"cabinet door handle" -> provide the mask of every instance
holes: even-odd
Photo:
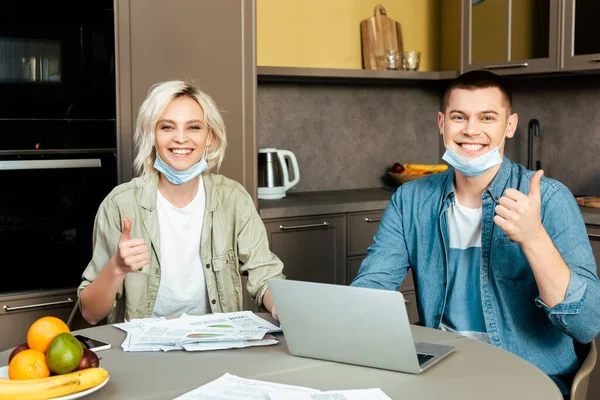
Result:
[[[595,57],[591,59],[590,62],[600,62],[600,57]]]
[[[598,234],[588,233],[588,236],[589,238],[600,239],[600,234]]]
[[[366,223],[380,222],[381,220],[381,218],[370,218],[366,217],[365,220]]]
[[[324,221],[323,223],[312,224],[300,225],[287,226],[281,225],[279,227],[280,230],[291,230],[298,229],[317,228],[326,227],[332,225],[328,222]]]
[[[523,68],[528,67],[528,63],[520,63],[518,64],[503,64],[493,65],[489,65],[482,67],[485,69],[502,69],[519,68]]]
[[[410,301],[406,299],[404,300],[405,304],[410,304]]]
[[[10,307],[6,305],[3,306],[4,311],[7,312],[22,310],[40,308],[44,307],[51,306],[61,305],[74,303],[74,299],[73,301],[70,297],[65,300],[45,303],[36,304],[21,306]]]

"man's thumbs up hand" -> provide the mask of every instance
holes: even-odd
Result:
[[[496,214],[494,221],[505,233],[512,240],[521,244],[528,240],[533,240],[539,237],[544,231],[541,220],[541,191],[540,187],[543,170],[539,170],[530,178],[530,190],[528,196],[512,188],[507,189],[495,209]]]

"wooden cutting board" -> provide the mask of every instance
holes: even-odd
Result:
[[[600,197],[594,196],[587,196],[583,197],[576,197],[577,203],[581,206],[597,208],[600,208]]]
[[[385,8],[381,5],[377,5],[374,10],[374,16],[368,18],[360,22],[363,63],[363,69],[380,70],[386,69],[386,65],[385,58],[389,50],[395,50],[399,55],[398,63],[400,63],[401,55],[403,48],[401,29],[401,25],[397,22],[387,16]]]

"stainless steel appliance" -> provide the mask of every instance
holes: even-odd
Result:
[[[258,156],[258,199],[279,199],[286,196],[286,192],[298,183],[300,178],[300,173],[296,157],[291,151],[272,148],[259,149]],[[290,180],[290,172],[286,159],[290,161],[294,179]]]

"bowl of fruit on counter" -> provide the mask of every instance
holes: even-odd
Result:
[[[448,169],[448,165],[444,164],[420,164],[406,163],[402,164],[397,162],[389,169],[388,174],[393,181],[398,185],[400,185],[412,180],[418,179],[429,175],[446,171]]]
[[[0,399],[74,399],[85,396],[102,388],[109,381],[109,375],[107,370],[99,366],[99,358],[93,351],[89,350],[71,333],[69,328],[61,319],[51,316],[46,316],[38,319],[30,326],[27,335],[27,341],[15,347],[10,354],[8,365],[0,367]]]

